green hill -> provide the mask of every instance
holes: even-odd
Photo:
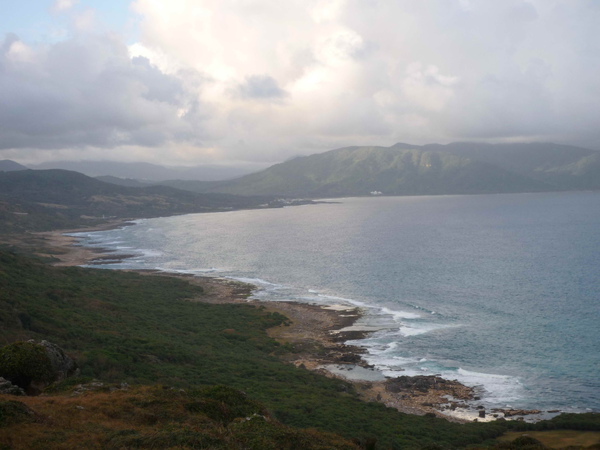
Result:
[[[600,152],[578,147],[545,143],[499,145],[464,143],[455,143],[444,146],[429,145],[425,148],[453,154],[459,156],[492,164],[510,171],[548,184],[559,190],[588,189],[600,189]]]
[[[245,195],[274,195],[295,197],[361,196],[377,190],[385,195],[416,195],[533,192],[563,190],[600,189],[600,152],[580,148],[550,144],[514,144],[497,145],[462,143],[416,146],[408,144],[397,144],[391,147],[347,147],[291,160],[234,180],[186,187],[191,190],[218,192]]]
[[[55,169],[53,170],[28,170],[5,172],[0,172],[0,231],[36,231],[93,224],[108,218],[131,218],[165,216],[176,214],[192,213],[254,207],[265,202],[265,198],[242,197],[217,193],[199,194],[164,186],[134,187],[120,186],[95,179],[76,172]]]

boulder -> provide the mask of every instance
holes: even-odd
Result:
[[[38,344],[44,347],[51,364],[56,378],[54,381],[61,381],[69,377],[74,376],[79,374],[79,370],[75,361],[70,357],[58,346],[45,340],[43,340]],[[30,342],[35,343],[32,339]]]
[[[539,410],[523,410],[511,409],[509,410],[501,410],[504,414],[505,417],[521,416],[528,415],[536,414],[540,414],[542,412]]]
[[[76,363],[57,346],[44,340],[40,343],[29,341],[10,344],[0,349],[0,376],[22,389],[29,395],[38,395],[51,383],[62,380],[78,372]]]
[[[339,362],[344,363],[352,363],[357,364],[361,362],[361,356],[357,354],[351,353],[342,353],[335,359]]]
[[[435,375],[421,375],[417,376],[404,376],[388,379],[386,382],[386,390],[393,392],[398,392],[404,390],[426,392],[429,390],[442,390],[459,385],[460,387],[460,383],[447,380]]]
[[[2,394],[17,395],[25,395],[25,391],[21,388],[20,387],[13,384],[9,381],[2,377],[0,377],[0,393]]]

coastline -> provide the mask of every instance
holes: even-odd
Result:
[[[342,379],[351,383],[362,400],[378,402],[404,413],[418,415],[431,414],[454,422],[492,421],[503,417],[521,420],[523,416],[540,413],[536,410],[522,412],[520,416],[511,411],[486,411],[471,402],[478,400],[476,390],[455,380],[445,380],[438,376],[426,376],[387,378],[380,372],[367,364],[360,356],[365,351],[361,347],[344,344],[346,341],[360,339],[370,332],[353,326],[363,313],[360,308],[344,305],[333,305],[327,306],[289,301],[267,302],[249,298],[257,287],[247,283],[211,276],[196,276],[148,270],[140,273],[182,278],[205,289],[206,295],[194,300],[215,303],[252,303],[269,311],[282,314],[290,319],[288,324],[268,330],[270,336],[295,349],[283,360],[298,367],[316,372],[328,377]],[[99,231],[125,226],[127,221],[116,221],[98,227],[70,230],[59,230],[35,234],[40,246],[52,249],[39,255],[53,257],[55,266],[76,266],[100,262],[104,259],[120,259],[129,256],[101,249],[87,248],[77,244],[78,238],[64,235],[82,231]]]

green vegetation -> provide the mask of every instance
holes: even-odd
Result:
[[[219,192],[244,195],[274,195],[294,197],[363,196],[377,190],[386,195],[474,194],[593,189],[600,189],[600,152],[553,144],[517,144],[495,145],[468,143],[454,144],[417,146],[405,144],[397,144],[391,147],[349,147],[299,158],[275,165],[265,170],[234,180],[209,183],[186,182],[177,184],[180,188],[198,192]]]
[[[202,288],[177,278],[100,270],[49,267],[35,260],[6,251],[0,251],[0,344],[31,339],[47,339],[59,345],[75,358],[82,370],[82,376],[99,379],[105,382],[172,386],[171,394],[181,388],[189,395],[199,395],[185,401],[182,407],[191,415],[200,415],[232,432],[239,432],[248,448],[283,448],[271,443],[307,437],[287,427],[311,428],[367,443],[377,440],[377,448],[420,448],[430,445],[440,445],[445,448],[488,444],[509,429],[523,430],[529,425],[512,422],[476,423],[460,425],[440,419],[403,414],[379,404],[361,402],[349,383],[323,377],[281,362],[277,356],[289,350],[267,336],[265,329],[285,322],[285,318],[247,304],[211,304],[193,301],[204,296]],[[180,442],[191,447],[190,439],[201,439],[197,434],[190,434],[188,425],[154,431],[117,432],[111,436],[115,448],[154,445],[161,448],[163,442]],[[600,422],[598,415],[558,419],[548,423],[559,428],[581,423],[587,429],[594,429]],[[53,391],[62,392],[80,380],[66,380]],[[128,408],[111,413],[121,417],[132,412]],[[253,416],[252,420],[237,423],[235,418]],[[265,421],[258,416],[271,416],[277,423]],[[205,441],[198,441],[196,445],[209,445],[210,440]],[[194,433],[202,428],[196,423]],[[38,412],[35,404],[28,405]]]
[[[107,218],[130,218],[164,216],[169,215],[256,207],[269,200],[264,198],[243,197],[224,194],[199,194],[163,186],[137,187],[125,187],[103,182],[76,172],[61,170],[22,170],[9,172],[0,172],[0,233],[47,230],[61,228],[69,228],[95,225],[103,222]]]

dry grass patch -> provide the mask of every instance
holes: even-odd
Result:
[[[508,432],[497,440],[504,442],[510,442],[522,436],[528,436],[538,440],[547,447],[557,449],[570,447],[579,448],[583,448],[593,446],[598,446],[594,448],[600,448],[600,432],[590,431],[558,430],[553,430],[549,431]]]
[[[357,445],[336,435],[312,430],[301,430],[285,426],[273,419],[263,406],[240,391],[223,386],[213,386],[187,391],[159,386],[130,388],[121,388],[100,383],[91,383],[82,387],[76,386],[68,392],[56,395],[32,397],[12,397],[0,394],[0,449],[97,449],[144,448],[267,449],[357,449]]]

